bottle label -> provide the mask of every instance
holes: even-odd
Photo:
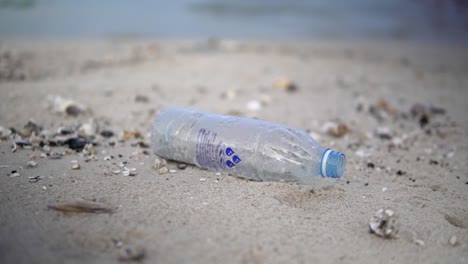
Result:
[[[218,133],[203,128],[198,131],[196,150],[196,159],[198,164],[203,168],[215,170],[220,170],[228,168],[232,168],[242,161],[241,159],[232,147],[226,146],[222,140],[218,138]]]

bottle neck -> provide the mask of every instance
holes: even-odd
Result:
[[[321,167],[321,177],[339,178],[342,176],[345,168],[346,162],[346,158],[344,154],[340,152],[334,151],[330,149],[326,149],[323,154],[322,156]]]

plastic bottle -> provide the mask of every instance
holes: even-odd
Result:
[[[165,158],[195,165],[202,168],[255,180],[267,181],[306,182],[315,176],[338,178],[342,176],[345,167],[346,159],[342,153],[323,148],[305,132],[286,126],[253,119],[210,113],[182,108],[170,107],[162,110],[155,119],[152,129],[152,146],[155,154]]]

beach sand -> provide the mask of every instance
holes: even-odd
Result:
[[[468,258],[468,48],[456,45],[388,42],[265,42],[214,40],[202,41],[170,41],[123,39],[100,40],[13,40],[0,42],[0,124],[7,135],[10,127],[20,131],[30,119],[53,134],[60,127],[76,127],[93,119],[98,126],[95,160],[85,161],[89,156],[71,151],[66,147],[42,147],[12,149],[13,142],[21,137],[6,136],[0,143],[0,263],[116,263],[125,247],[144,249],[144,255],[136,256],[146,263],[466,263]],[[204,170],[190,165],[182,171],[175,162],[169,160],[167,167],[177,172],[161,174],[153,166],[156,157],[147,145],[152,121],[159,110],[170,104],[224,114],[235,114],[284,124],[307,131],[322,145],[347,154],[347,166],[344,176],[338,180],[317,178],[308,184],[257,182]],[[398,217],[398,237],[387,240],[369,232],[368,221],[381,208],[391,208]],[[114,213],[60,213],[47,207],[78,199],[94,200],[110,207]],[[52,96],[68,98],[86,106],[86,111],[75,117],[51,111],[48,99]],[[340,137],[331,136],[325,128],[343,123],[351,131]],[[138,171],[136,177],[113,174],[121,162]],[[299,89],[290,91],[274,87],[274,83],[285,78],[293,82]],[[123,131],[139,131],[143,137],[119,140]],[[116,135],[108,139],[98,136],[102,130],[112,130]],[[259,110],[248,106],[251,100],[259,102]],[[67,154],[57,159],[50,159],[53,152]],[[35,158],[37,166],[29,169],[26,163]],[[72,170],[73,160],[80,164],[80,170]],[[12,178],[12,170],[17,170],[20,175]],[[38,181],[29,178],[42,175]]]

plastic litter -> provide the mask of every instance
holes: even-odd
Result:
[[[170,107],[162,110],[155,120],[152,129],[152,142],[153,150],[158,156],[177,161],[195,165],[202,168],[259,181],[306,182],[316,176],[338,178],[342,176],[345,168],[346,159],[344,154],[322,147],[305,132],[283,125],[247,118],[223,115],[181,108]]]

